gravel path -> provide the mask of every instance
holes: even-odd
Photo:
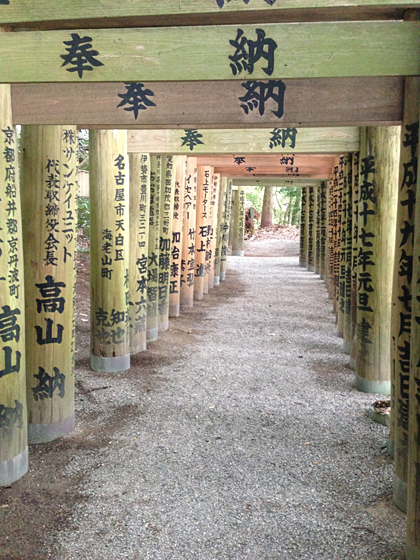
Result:
[[[202,302],[171,323],[171,330],[146,352],[135,358],[131,371],[109,376],[88,371],[88,346],[78,352],[78,425],[75,432],[61,441],[35,449],[29,482],[46,475],[62,481],[53,531],[44,531],[42,546],[31,556],[13,556],[9,558],[72,560],[398,560],[404,551],[405,518],[391,503],[392,465],[382,446],[388,430],[370,420],[366,410],[377,397],[360,393],[353,388],[353,372],[347,368],[324,283],[316,276],[299,267],[297,258],[235,258],[230,258],[227,280]],[[66,521],[57,525],[59,512]]]

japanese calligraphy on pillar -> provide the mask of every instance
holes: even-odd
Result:
[[[395,260],[397,264],[397,276],[394,280],[394,299],[393,322],[398,326],[393,328],[393,335],[395,339],[393,356],[396,390],[396,416],[398,428],[398,433],[402,439],[401,450],[407,445],[408,433],[409,399],[408,390],[409,386],[410,359],[412,348],[411,332],[412,328],[412,294],[413,272],[413,259],[418,256],[413,254],[414,234],[414,221],[416,198],[416,191],[418,171],[419,135],[419,122],[415,121],[404,125],[402,129],[402,146],[400,180],[400,188],[397,231]],[[396,295],[398,303],[394,300]]]
[[[376,165],[374,155],[369,155],[361,159],[358,214],[359,227],[358,234],[359,241],[358,258],[358,275],[357,298],[358,321],[357,326],[360,355],[364,360],[368,359],[372,342],[371,333],[373,326],[372,321],[374,309],[375,289],[372,276],[373,270],[376,265],[374,259],[375,221],[377,205],[377,197],[375,193],[375,183]]]
[[[23,475],[27,468],[27,460],[23,472],[13,472],[11,477],[8,462],[23,454],[27,447],[25,356],[25,317],[23,285],[23,263],[20,194],[18,175],[18,159],[17,140],[15,130],[12,126],[11,111],[10,86],[0,86],[0,182],[0,485],[8,484]]]
[[[187,157],[187,170],[185,182],[184,199],[183,206],[184,210],[181,265],[181,305],[188,307],[193,306],[193,292],[194,282],[195,260],[196,219],[197,187],[197,176],[198,172],[197,165],[197,158],[191,157]]]
[[[327,187],[324,181],[319,188],[319,217],[320,221],[319,240],[319,245],[320,273],[321,277],[324,278],[326,271],[326,254],[327,232]]]
[[[206,266],[207,244],[209,233],[209,226],[208,222],[209,214],[211,179],[212,174],[211,167],[208,166],[198,167],[197,192],[196,227],[195,267],[194,276],[194,297],[197,299],[202,299],[204,290],[204,277],[206,274]]]
[[[315,198],[314,187],[309,187],[308,192],[308,245],[307,258],[308,268],[313,271],[314,263],[314,229],[315,225],[314,223],[315,215],[314,217]]]
[[[129,301],[129,277],[127,248],[128,250],[128,220],[127,211],[128,181],[129,177],[128,170],[128,160],[126,154],[120,153],[114,157],[113,165],[114,169],[113,208],[109,216],[110,220],[108,227],[103,227],[102,232],[101,261],[101,276],[104,282],[110,282],[122,276],[124,280],[124,305],[116,308],[98,307],[95,311],[96,322],[95,329],[95,336],[100,344],[125,347],[129,339],[129,321],[127,308]]]
[[[150,156],[146,154],[139,154],[129,154],[130,176],[130,218],[129,222],[130,232],[130,289],[129,308],[130,330],[130,353],[134,354],[146,349],[147,313],[147,276],[148,254],[149,218],[150,204]]]
[[[23,229],[26,250],[31,259],[25,269],[26,327],[27,336],[28,380],[31,397],[28,402],[29,414],[29,433],[31,442],[32,426],[54,424],[74,416],[74,389],[76,236],[78,183],[77,179],[77,152],[78,140],[76,127],[46,126],[46,127],[22,127],[22,146],[23,150],[22,175]]]
[[[339,304],[339,288],[340,276],[341,254],[342,219],[343,200],[344,178],[344,156],[341,156],[339,160],[338,170],[337,174],[338,180],[336,191],[336,212],[337,210],[336,219],[336,231],[334,247],[334,274],[335,296],[336,305],[338,310]]]
[[[174,156],[164,156],[162,164],[161,199],[160,234],[159,245],[159,263],[158,296],[159,332],[165,331],[169,325],[169,298],[170,276],[171,253],[172,231],[175,179],[175,161]]]
[[[220,181],[221,179],[220,174],[213,174],[210,208],[210,222],[211,230],[209,242],[209,256],[208,260],[209,264],[209,273],[208,286],[211,290],[214,286],[215,266],[217,240],[217,227],[218,207],[218,203],[220,187]]]
[[[228,179],[228,183],[226,189],[225,204],[223,210],[223,219],[221,223],[222,234],[221,239],[221,247],[220,256],[221,260],[220,277],[220,281],[226,280],[225,279],[227,264],[227,259],[229,244],[229,236],[231,216],[232,206],[232,181]]]
[[[301,191],[301,199],[300,232],[300,266],[307,266],[307,239],[304,238],[307,234],[307,214],[308,192],[308,187],[302,187]]]
[[[184,203],[184,198],[187,168],[187,158],[182,156],[177,156],[175,159],[175,174],[174,197],[172,233],[171,253],[170,276],[169,301],[169,317],[175,317],[179,316],[180,306],[181,282],[182,241],[183,235]]]
[[[224,210],[226,202],[227,178],[221,176],[219,183],[220,183],[218,197],[217,219],[216,224],[216,242],[214,266],[214,285],[216,286],[220,284],[221,256],[223,236],[224,234]]]
[[[158,295],[159,273],[160,230],[161,198],[162,156],[151,156],[150,191],[149,235],[148,260],[147,293],[147,341],[156,340],[158,335]]]
[[[353,185],[352,208],[352,264],[351,262],[352,274],[351,300],[352,318],[352,335],[353,337],[356,330],[357,320],[357,273],[358,251],[358,216],[359,194],[359,152],[353,154],[353,172],[352,179]]]

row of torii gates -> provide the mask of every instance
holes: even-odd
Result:
[[[74,0],[0,0],[0,265],[0,485],[8,485],[27,472],[29,443],[49,441],[70,432],[74,426],[74,302],[77,194],[77,127],[90,128],[91,264],[91,366],[95,371],[117,372],[130,367],[130,353],[140,352],[168,326],[168,320],[224,278],[232,194],[235,198],[234,252],[241,255],[243,238],[244,184],[302,186],[301,264],[325,277],[337,316],[338,330],[356,373],[356,386],[364,392],[392,393],[392,416],[389,449],[395,460],[394,502],[407,513],[407,558],[420,560],[420,205],[416,203],[420,98],[420,3],[403,0],[170,0],[129,2]],[[15,125],[22,125],[19,159]]]

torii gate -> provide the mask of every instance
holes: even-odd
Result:
[[[353,139],[342,152],[358,151],[358,134],[345,127],[403,124],[397,242],[393,304],[393,403],[399,414],[394,433],[396,468],[395,498],[401,505],[408,480],[408,559],[420,559],[419,500],[419,433],[420,335],[419,251],[420,211],[415,202],[418,153],[420,42],[418,18],[420,3],[404,1],[285,0],[281,1],[201,0],[180,2],[171,0],[126,2],[102,1],[99,14],[94,3],[84,0],[45,0],[41,3],[25,0],[1,0],[0,21],[5,33],[0,34],[0,99],[1,161],[0,234],[0,402],[1,410],[0,481],[13,481],[27,470],[25,387],[25,352],[22,254],[16,142],[12,124],[78,125],[101,129],[121,127],[148,130],[131,132],[130,142],[143,152],[164,153],[192,155],[294,153],[290,143],[285,148],[278,143],[279,133],[288,136],[294,128],[305,143],[304,153],[337,153],[341,134]],[[64,286],[50,278],[38,286],[39,308],[55,314],[63,304],[60,294]],[[47,316],[45,333],[42,325],[34,325],[40,342],[59,338]],[[135,108],[129,83],[137,83],[147,110]],[[60,150],[70,149],[72,128],[66,126],[67,146],[61,145]],[[125,145],[119,145],[119,165],[124,166]],[[95,134],[97,149],[104,145],[105,139]],[[367,183],[370,179],[367,164],[362,175]],[[191,143],[191,136],[206,144]],[[414,252],[407,240],[413,238]],[[321,150],[321,136],[327,143]],[[410,405],[410,420],[408,428],[408,401]],[[246,140],[254,135],[256,144]],[[54,382],[60,385],[60,372]]]

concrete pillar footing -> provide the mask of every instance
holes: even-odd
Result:
[[[383,381],[371,380],[364,378],[360,376],[356,373],[356,381],[355,385],[358,390],[366,393],[381,394],[389,395],[391,390],[391,385],[390,381]]]
[[[393,488],[393,503],[402,511],[406,513],[407,511],[407,483],[403,481],[394,473]]]
[[[90,361],[92,370],[101,373],[113,373],[123,371],[130,369],[130,354],[116,357],[106,357],[91,355]]]
[[[153,342],[158,340],[158,328],[155,328],[151,329],[147,329],[147,342]]]
[[[20,478],[25,475],[28,470],[28,447],[26,447],[22,452],[12,459],[0,463],[0,486],[8,486]]]
[[[28,424],[28,442],[31,444],[39,444],[53,441],[72,432],[75,427],[75,416],[74,414],[69,417],[61,421],[49,424]]]

